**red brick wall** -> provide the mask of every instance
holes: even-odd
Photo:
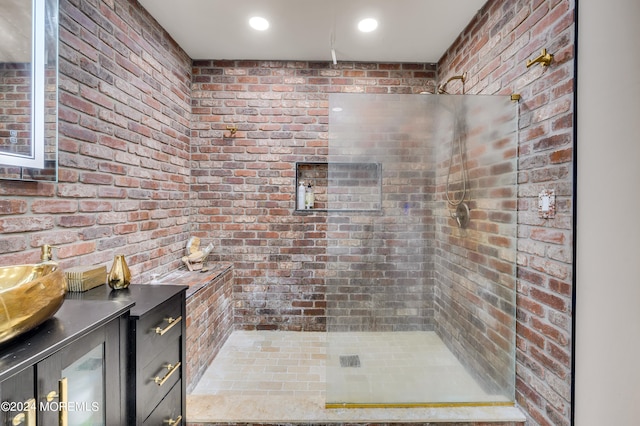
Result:
[[[178,266],[189,235],[189,154],[191,61],[166,33],[138,4],[123,0],[106,1],[62,0],[60,4],[59,105],[59,183],[0,182],[0,264],[36,262],[39,258],[38,246],[45,243],[60,246],[55,252],[63,267],[78,264],[110,264],[116,252],[125,254],[135,282],[144,281],[152,273],[163,273]]]
[[[444,80],[450,76],[467,72],[466,93],[491,94],[521,93],[519,127],[517,281],[517,358],[516,399],[527,413],[531,425],[566,425],[570,424],[572,279],[573,141],[572,132],[574,108],[573,99],[574,69],[574,1],[558,0],[549,1],[539,0],[526,1],[492,0],[479,13],[439,62],[439,79]],[[541,219],[537,213],[538,195],[542,189],[555,189],[557,200],[557,213],[554,219]],[[543,47],[556,56],[548,69],[537,65],[526,69],[525,60],[535,58]]]
[[[39,244],[58,244],[57,257],[67,266],[78,263],[110,263],[115,253],[124,252],[135,276],[165,272],[178,266],[192,224],[194,232],[216,243],[216,256],[233,261],[238,272],[236,320],[246,328],[321,329],[324,312],[325,218],[321,215],[293,215],[294,161],[322,161],[326,155],[327,97],[329,92],[408,93],[421,91],[426,82],[432,88],[436,69],[417,65],[343,63],[336,70],[325,64],[266,62],[198,62],[194,64],[138,5],[125,0],[104,1],[62,0],[60,19],[60,183],[0,182],[0,264],[38,261]],[[533,424],[562,425],[569,424],[572,231],[572,161],[574,2],[561,0],[491,1],[439,62],[439,80],[467,71],[467,93],[521,93],[518,223],[517,398]],[[558,198],[558,213],[554,219],[542,220],[536,214],[538,192],[553,187]],[[525,60],[536,56],[543,46],[556,56],[551,68],[524,67]],[[223,138],[227,124],[239,124],[236,138]],[[190,183],[190,154],[194,165]]]
[[[216,276],[195,292],[191,293],[191,287],[187,292],[186,309],[187,315],[186,324],[187,372],[186,383],[188,393],[194,389],[202,376],[222,347],[231,333],[234,329],[233,318],[233,270],[231,264],[220,265],[220,271]],[[168,283],[176,283],[171,280],[164,280]]]
[[[341,63],[335,68],[328,63],[233,61],[195,61],[193,70],[192,193],[194,233],[206,241],[214,241],[214,258],[235,262],[235,321],[238,327],[249,329],[325,330],[326,229],[327,213],[295,214],[295,162],[327,161],[328,99],[330,93],[418,93],[434,86],[435,70],[434,65],[406,64]],[[233,138],[225,128],[237,124],[238,132]]]

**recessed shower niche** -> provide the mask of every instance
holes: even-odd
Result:
[[[353,211],[374,212],[380,210],[382,205],[382,167],[380,163],[356,162],[339,162],[335,163],[319,162],[297,162],[296,167],[296,211],[304,212],[317,211]],[[313,192],[313,202],[309,208],[305,206],[305,197],[309,190]]]

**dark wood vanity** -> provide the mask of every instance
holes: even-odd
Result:
[[[161,285],[131,285],[128,289],[115,291],[106,286],[101,286],[83,293],[68,293],[65,301],[56,315],[34,330],[0,345],[0,424],[49,425],[60,424],[149,425],[153,424],[178,425],[185,423],[186,401],[185,325],[186,321],[185,293],[187,286]]]
[[[130,309],[134,303],[101,301],[90,303],[68,299],[53,317],[35,329],[3,344],[0,348],[0,416],[3,425],[19,424],[30,425],[48,425],[65,424],[64,416],[73,423],[100,420],[107,424],[126,424],[126,392],[123,393],[127,370],[127,333]],[[65,410],[64,404],[73,403],[73,411]]]
[[[186,364],[185,360],[186,348],[186,307],[185,296],[186,286],[154,285],[134,285],[125,290],[116,292],[116,296],[136,303],[131,309],[129,323],[128,382],[127,393],[136,398],[129,398],[128,414],[129,418],[128,424],[178,425],[183,424],[186,411]],[[94,296],[100,297],[101,292],[99,288],[82,294],[88,299]]]

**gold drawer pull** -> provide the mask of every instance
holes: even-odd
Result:
[[[169,324],[166,328],[157,327],[154,329],[155,333],[156,333],[162,336],[163,335],[168,331],[175,325],[179,323],[182,319],[182,315],[177,318],[169,317],[164,319]]]
[[[169,378],[174,372],[178,370],[181,365],[181,362],[177,362],[177,363],[173,365],[171,364],[166,365],[165,367],[169,370],[165,376],[163,377],[156,376],[153,380],[158,386],[162,386]]]
[[[31,426],[35,426],[36,418],[36,400],[32,398],[24,402],[24,411],[16,415],[12,419],[12,425],[15,426],[22,425]]]
[[[172,419],[166,420],[163,422],[166,423],[170,426],[176,425],[180,423],[182,419],[182,417],[180,414],[175,420],[171,418]]]

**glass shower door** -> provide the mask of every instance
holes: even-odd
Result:
[[[412,406],[514,403],[515,263],[516,106],[505,97],[434,95],[379,95],[331,94],[330,103],[327,252],[330,259],[327,283],[327,407]],[[362,194],[356,165],[377,164],[381,174],[380,208],[366,211],[349,210],[348,205]],[[469,209],[470,224],[461,227],[448,200],[463,197]]]

